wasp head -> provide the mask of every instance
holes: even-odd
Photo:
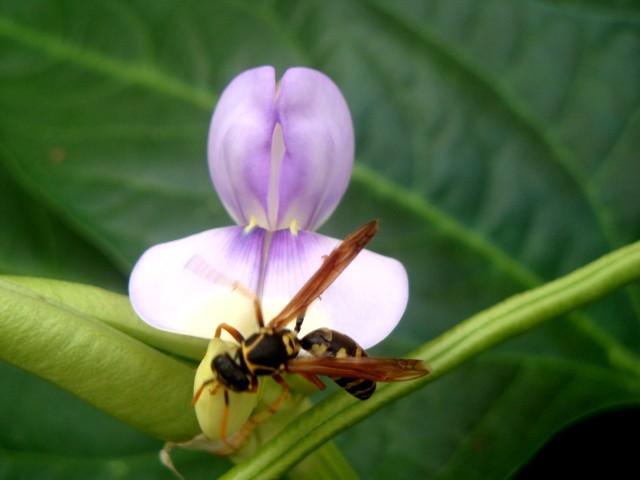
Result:
[[[252,389],[253,382],[252,382],[248,371],[243,366],[236,355],[232,356],[228,351],[214,356],[211,362],[211,368],[215,375],[218,382],[228,389],[237,392],[244,392]]]

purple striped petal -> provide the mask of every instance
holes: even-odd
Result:
[[[369,348],[384,339],[395,327],[401,319],[408,301],[408,277],[402,264],[394,259],[364,249],[334,282],[309,308],[305,317],[300,336],[320,327],[325,327],[339,331],[353,338],[364,348]],[[273,233],[265,280],[263,304],[266,319],[275,316],[318,268],[327,254],[338,244],[338,240],[315,233],[302,231],[296,236],[285,230]]]
[[[266,231],[257,228],[246,234],[241,227],[226,227],[207,231],[181,239],[154,246],[145,252],[134,267],[129,284],[129,293],[134,309],[143,320],[158,329],[205,338],[213,338],[217,325],[224,322],[234,325],[244,335],[252,334],[257,327],[252,303],[233,286],[236,281],[252,292],[257,290],[261,265],[260,260]],[[222,339],[231,340],[226,334]]]
[[[224,322],[233,326],[246,336],[257,330],[252,301],[238,289],[233,290],[235,281],[255,293],[261,282],[257,275],[265,264],[262,304],[266,322],[275,316],[320,266],[324,258],[340,241],[315,233],[302,231],[295,235],[288,230],[269,232],[256,227],[248,235],[239,227],[225,227],[152,247],[144,254],[135,266],[130,282],[130,296],[135,309],[146,322],[160,329],[207,338],[212,337],[218,324]],[[308,309],[300,335],[320,327],[327,327],[349,335],[365,349],[385,338],[398,323],[405,309],[408,297],[407,275],[401,264],[394,259],[364,250],[357,257],[325,292]],[[269,243],[268,259],[263,263],[264,241]]]

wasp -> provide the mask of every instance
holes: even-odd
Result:
[[[379,221],[372,221],[361,227],[347,237],[325,257],[321,265],[283,309],[265,326],[260,301],[252,295],[259,330],[246,338],[233,327],[225,323],[219,324],[215,332],[215,337],[219,338],[224,330],[236,340],[237,346],[214,356],[210,365],[212,376],[201,384],[193,398],[194,405],[206,387],[211,386],[210,393],[214,394],[222,388],[224,399],[224,408],[219,437],[229,448],[228,453],[236,451],[253,428],[266,417],[276,412],[282,402],[289,392],[289,386],[281,374],[299,374],[322,390],[326,387],[318,376],[327,376],[355,397],[362,400],[369,398],[375,392],[376,382],[391,382],[415,379],[426,375],[431,370],[420,360],[370,357],[350,336],[325,328],[314,330],[300,339],[298,337],[308,306],[321,295],[356,257],[379,230]],[[227,424],[229,405],[229,392],[257,392],[260,376],[270,376],[283,387],[281,394],[264,412],[249,419],[232,442],[227,439]],[[298,356],[303,349],[310,355]],[[295,320],[292,330],[286,327]]]

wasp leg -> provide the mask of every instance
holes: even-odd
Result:
[[[205,387],[210,384],[216,382],[216,381],[215,377],[204,382],[203,383],[198,389],[194,395],[193,399],[192,400],[192,405],[195,405],[200,397]],[[215,387],[210,390],[210,395],[214,395],[220,387],[221,385],[219,382]]]
[[[225,387],[224,392],[224,406],[223,415],[220,427],[220,438],[228,448],[233,448],[233,446],[228,442],[227,437],[227,431],[229,411],[229,396],[228,391]]]
[[[272,414],[275,414],[284,400],[289,394],[289,390],[290,388],[286,381],[279,375],[276,374],[271,377],[275,380],[281,385],[283,389],[281,393],[278,397],[266,410]]]
[[[304,321],[306,312],[305,312],[296,318],[295,328],[294,326],[294,331],[297,335],[299,333],[303,322]]]
[[[223,329],[230,334],[238,343],[243,343],[244,339],[243,335],[235,328],[225,323],[222,323],[217,326],[215,333],[215,338],[220,338]]]
[[[323,391],[326,389],[326,385],[322,382],[322,380],[315,375],[313,374],[300,374],[303,378],[316,386],[319,390]]]
[[[264,410],[252,416],[244,423],[240,429],[227,439],[223,438],[225,446],[215,450],[215,455],[226,456],[231,455],[237,452],[246,442],[253,430],[277,412],[280,406],[289,393],[289,386],[283,378],[278,375],[273,375],[273,378],[282,386],[283,390],[276,400],[272,403]]]

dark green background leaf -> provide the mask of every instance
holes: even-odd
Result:
[[[440,334],[469,315],[512,294],[559,276],[640,236],[640,163],[640,7],[639,3],[472,1],[332,1],[295,2],[0,2],[0,267],[3,273],[27,274],[81,281],[124,292],[127,274],[140,253],[151,244],[230,223],[208,180],[205,151],[208,122],[219,91],[242,69],[269,63],[280,69],[301,64],[324,70],[339,84],[352,110],[356,130],[358,165],[348,195],[322,231],[340,238],[367,219],[382,218],[383,230],[371,248],[403,260],[411,278],[411,302],[400,328],[375,352],[398,355]],[[637,354],[640,346],[639,290],[630,288],[598,303],[585,312],[514,340],[348,431],[338,441],[362,476],[386,478],[389,472],[440,478],[498,478],[508,476],[560,427],[586,414],[622,404],[639,404],[638,382],[612,352],[621,348]],[[157,471],[156,442],[131,432],[60,392],[41,392],[41,383],[7,367],[2,372],[4,402],[18,412],[5,422],[22,439],[3,438],[3,455],[11,455],[11,476],[29,476],[35,457],[52,475],[85,477],[89,469],[77,457],[136,457],[122,477],[137,478]],[[59,412],[77,412],[77,445],[57,454],[68,458],[68,465],[49,455],[52,443],[35,434],[28,399],[40,400],[44,414],[36,424],[50,435],[67,435],[70,420],[57,420]],[[118,476],[107,467],[95,476]],[[106,424],[97,432],[82,425]],[[186,457],[185,466],[206,458]]]

